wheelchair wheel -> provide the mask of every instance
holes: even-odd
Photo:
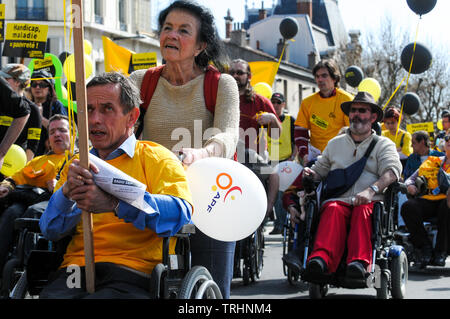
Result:
[[[377,299],[389,299],[389,275],[386,273],[382,271],[381,271],[379,280],[378,287],[376,287],[377,297]]]
[[[27,274],[26,269],[21,275],[19,279],[13,289],[11,293],[11,299],[24,299],[26,295],[27,291],[27,284],[28,286],[27,278]]]
[[[206,268],[202,266],[195,266],[191,269],[190,269],[186,276],[183,280],[180,288],[179,299],[222,299],[222,295],[219,288],[216,283],[212,280],[212,276]]]
[[[408,278],[408,260],[405,252],[403,250],[400,255],[393,258],[391,264],[391,283],[392,287],[391,294],[394,299],[404,299],[406,295],[406,286]]]
[[[320,299],[326,296],[326,295],[328,291],[328,285],[317,284],[313,283],[309,283],[309,297],[312,299]]]

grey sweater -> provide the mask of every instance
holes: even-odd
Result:
[[[204,73],[183,85],[174,86],[161,76],[159,80],[144,119],[143,139],[159,143],[176,153],[183,148],[201,148],[214,141],[222,145],[222,157],[231,158],[235,152],[239,133],[239,120],[240,116],[239,101],[239,94],[236,82],[230,75],[223,73],[220,77],[214,115],[206,109],[203,86],[204,82]],[[130,75],[130,79],[140,88],[146,70],[137,70]]]
[[[391,169],[399,180],[401,175],[402,167],[395,144],[389,139],[380,135],[378,140],[368,159],[362,174],[353,186],[345,193],[338,198],[329,199],[326,202],[333,200],[339,200],[351,204],[351,198],[377,181],[387,170]],[[375,132],[373,131],[371,136],[358,144],[355,144],[347,129],[346,134],[339,135],[329,141],[322,155],[319,156],[312,168],[317,173],[324,179],[330,170],[346,168],[363,157],[373,138]],[[383,200],[383,194],[376,194],[373,199],[376,200]]]

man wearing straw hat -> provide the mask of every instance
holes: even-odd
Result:
[[[341,103],[340,108],[349,118],[350,125],[345,134],[340,135],[330,140],[323,153],[311,168],[305,167],[304,176],[317,180],[324,179],[329,183],[329,177],[339,169],[346,169],[351,165],[357,162],[363,163],[354,178],[344,178],[345,185],[337,192],[322,192],[321,216],[315,238],[315,243],[306,268],[306,273],[312,276],[336,272],[346,246],[347,248],[347,277],[355,279],[364,279],[367,267],[372,263],[372,245],[371,241],[372,225],[372,213],[374,202],[383,200],[382,191],[389,185],[400,178],[402,168],[396,148],[394,143],[387,138],[377,136],[372,128],[372,124],[383,119],[383,111],[375,102],[372,96],[366,92],[359,92],[352,101]],[[367,157],[366,153],[370,146],[372,150]],[[368,161],[363,160],[365,154]]]
[[[184,169],[180,162],[172,152],[158,144],[147,141],[137,141],[134,134],[134,126],[139,116],[140,92],[123,74],[112,72],[94,77],[87,85],[87,105],[89,137],[93,147],[90,152],[146,186],[142,200],[150,207],[151,213],[142,210],[100,189],[94,181],[94,174],[99,173],[99,168],[90,161],[90,171],[81,167],[77,158],[62,170],[61,177],[56,186],[47,208],[40,220],[40,227],[45,237],[52,240],[58,240],[76,228],[65,254],[63,262],[55,277],[41,293],[40,298],[149,298],[150,275],[155,265],[161,262],[162,237],[175,235],[182,226],[190,221],[192,211],[191,198]],[[93,220],[93,236],[95,259],[95,293],[89,294],[83,286],[86,280],[81,279],[81,287],[67,287],[67,280],[72,273],[68,267],[78,265],[81,269],[81,277],[85,275],[85,264],[83,234],[81,211],[91,212]],[[173,253],[176,241],[170,240],[170,253]]]

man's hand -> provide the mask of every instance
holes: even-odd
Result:
[[[277,119],[275,115],[272,113],[264,112],[256,115],[256,120],[258,124],[263,126],[267,125],[271,123],[276,123],[273,121],[277,121]]]
[[[299,224],[301,220],[301,214],[296,208],[294,205],[290,205],[288,208],[288,211],[290,215],[290,220],[292,225],[297,224]]]
[[[371,203],[372,199],[375,194],[375,192],[370,188],[368,188],[366,189],[352,197],[352,205],[355,206],[363,205]]]
[[[407,188],[408,195],[409,194],[412,196],[416,195],[418,192],[418,190],[416,186],[414,185],[408,185]]]
[[[94,182],[92,173],[88,170],[80,166],[79,160],[75,159],[69,167],[68,171],[67,180],[63,187],[63,194],[67,197],[76,202],[79,209],[93,213],[100,213],[113,211],[117,204],[117,200],[116,198],[100,189]],[[94,173],[98,173],[98,168],[92,163],[90,163],[90,168]]]
[[[6,197],[10,192],[10,189],[6,187],[2,186],[0,186],[0,198]]]
[[[46,182],[47,188],[50,193],[53,193],[53,191],[56,185],[57,181],[56,179],[52,179]]]

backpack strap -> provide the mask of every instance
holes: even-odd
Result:
[[[140,107],[139,125],[136,132],[136,137],[139,137],[141,135],[143,128],[143,122],[146,111],[149,105],[157,85],[158,81],[163,69],[164,65],[152,68],[149,68],[146,72],[143,79],[140,92],[142,103]]]
[[[204,95],[206,107],[213,115],[215,108],[219,81],[221,73],[212,65],[208,65],[207,69],[205,73],[204,86]]]

